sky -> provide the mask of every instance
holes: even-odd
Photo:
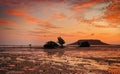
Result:
[[[120,44],[120,0],[0,0],[0,45],[15,45],[13,44],[20,45],[24,45],[29,44],[40,45],[44,44],[48,41],[53,41],[57,42],[57,37],[61,36],[66,42],[68,44],[76,41],[82,39],[98,39],[110,44]]]

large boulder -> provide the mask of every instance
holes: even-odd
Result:
[[[43,47],[46,49],[50,49],[57,48],[59,46],[56,42],[52,41],[48,41]]]

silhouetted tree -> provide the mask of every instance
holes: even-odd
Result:
[[[78,44],[80,45],[78,46],[83,47],[90,47],[90,45],[88,41],[85,41]]]
[[[65,41],[60,37],[58,37],[58,42],[61,46],[62,48],[64,43],[65,45]]]
[[[43,47],[47,49],[51,49],[55,48],[59,46],[56,42],[52,41],[48,41]]]

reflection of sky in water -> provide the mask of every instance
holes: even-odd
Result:
[[[25,71],[29,71],[28,70],[32,71],[36,70],[39,66],[40,65],[36,65],[34,64],[39,64],[43,65],[51,63],[51,65],[55,65],[59,66],[63,67],[61,66],[68,65],[72,67],[68,68],[70,67],[67,68],[74,70],[75,69],[79,69],[79,67],[81,67],[88,71],[91,70],[108,70],[109,68],[110,67],[115,65],[120,66],[120,64],[116,62],[119,62],[120,60],[118,56],[120,55],[120,53],[112,50],[102,51],[99,50],[95,51],[91,50],[87,51],[85,49],[87,48],[81,48],[85,50],[83,50],[79,49],[81,50],[72,50],[70,51],[65,48],[63,49],[43,50],[45,49],[31,49],[23,48],[21,49],[14,49],[8,50],[10,49],[5,49],[5,51],[1,52],[0,57],[0,65],[4,63],[4,61],[8,62],[10,63],[6,63],[5,67],[0,68],[3,69],[7,69],[9,68],[14,69],[16,67],[16,63],[18,65],[17,67]],[[115,61],[113,62],[111,62],[112,61],[110,60]],[[112,63],[107,63],[110,62]]]

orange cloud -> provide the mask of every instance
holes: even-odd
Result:
[[[43,20],[35,18],[30,17],[26,17],[27,21],[30,23],[36,23],[40,25],[42,27],[47,29],[54,28],[61,28],[54,25],[47,20]]]
[[[101,25],[94,25],[95,27],[102,28],[109,28],[107,26]]]
[[[51,32],[45,29],[39,29],[41,30],[37,30],[29,31],[30,36],[31,34],[34,35],[41,35],[49,33],[50,35]]]
[[[50,28],[60,28],[56,26],[51,23],[50,21],[46,20],[39,19],[32,16],[26,12],[25,12],[21,10],[6,10],[5,13],[18,16],[24,19],[29,23],[34,23],[38,24],[42,27],[49,29]]]
[[[5,13],[18,16],[25,18],[26,18],[31,16],[27,13],[21,10],[18,10],[13,9],[9,10],[5,10]]]
[[[0,19],[0,24],[11,25],[16,25],[16,23],[12,21],[8,20],[6,20]]]
[[[80,3],[73,3],[72,9],[74,10],[78,10],[83,8],[87,8],[93,6],[98,3],[103,2],[105,1],[103,0],[93,0],[89,1],[81,3],[83,1],[80,1]]]
[[[79,4],[74,4],[72,8],[74,10],[76,10],[89,7],[94,5],[95,4],[97,3],[95,2],[87,2],[89,3]]]
[[[51,18],[56,19],[65,19],[67,16],[65,14],[61,13],[56,13],[52,15]]]
[[[120,24],[120,1],[116,1],[118,0],[114,1],[116,0],[112,1],[112,3],[108,6],[107,11],[105,14],[105,17],[103,17],[109,21],[109,22],[117,24]]]
[[[32,5],[30,4],[34,2],[39,3],[37,2],[41,3],[45,2],[49,2],[49,4],[58,3],[64,3],[66,1],[64,0],[27,0],[29,1],[23,0],[1,0],[0,3],[0,5],[4,5],[13,6],[25,6],[29,5],[27,6]]]
[[[75,15],[77,16],[75,18],[80,22],[90,24],[96,27],[101,28],[106,28],[111,27],[112,28],[116,28],[120,27],[119,25],[120,23],[119,19],[120,21],[120,1],[118,0],[107,0],[107,3],[110,5],[107,5],[104,9],[103,8],[104,12],[103,14],[105,14],[100,17],[96,18],[97,17],[93,17],[90,19],[85,19],[84,16]],[[98,1],[92,2],[88,2],[88,7],[85,3],[85,7],[84,4],[77,4],[79,5],[77,9],[76,7],[76,10],[82,8],[87,8],[91,6],[93,7],[93,5],[91,4],[102,2],[106,2],[102,0]],[[94,15],[93,13],[92,15]],[[83,13],[84,15],[84,12]]]
[[[0,3],[2,5],[14,6],[17,5],[18,6],[19,5],[23,5],[23,1],[21,0],[15,0],[17,1],[9,0],[1,0]]]

